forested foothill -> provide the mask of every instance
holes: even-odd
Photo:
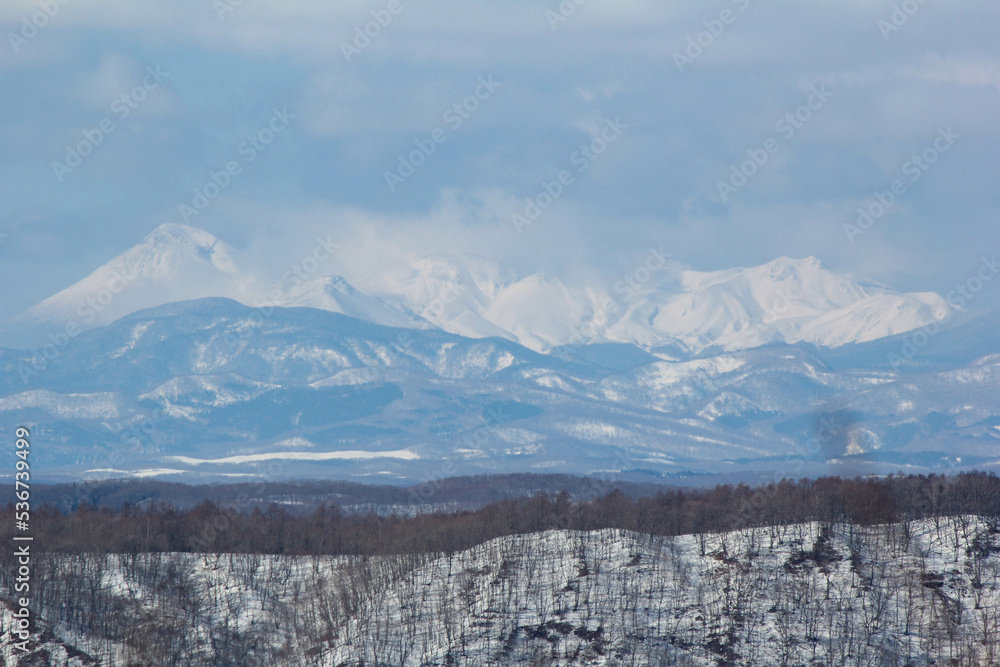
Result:
[[[475,510],[398,516],[346,512],[332,505],[294,514],[281,505],[241,512],[207,500],[186,510],[163,503],[114,509],[81,504],[71,511],[39,510],[34,517],[33,635],[27,654],[14,663],[12,601],[0,605],[0,663],[79,667],[99,665],[159,666],[477,666],[498,665],[733,666],[850,665],[975,667],[1000,664],[1000,479],[988,473],[787,481],[757,487],[721,486],[704,490],[672,490],[631,498],[618,489],[591,500],[576,500],[567,492],[501,500]],[[15,568],[7,555],[0,581],[9,590]]]
[[[468,511],[389,514],[350,512],[335,504],[323,503],[310,512],[292,512],[287,504],[271,503],[268,508],[207,500],[190,509],[179,509],[164,500],[137,506],[125,503],[115,508],[79,503],[71,512],[51,505],[36,510],[33,520],[37,549],[58,552],[97,553],[196,552],[307,555],[375,555],[456,552],[501,536],[547,531],[621,529],[650,535],[671,536],[723,532],[758,526],[774,526],[815,522],[864,526],[904,522],[931,517],[975,515],[995,527],[1000,519],[1000,478],[991,473],[971,472],[950,476],[898,476],[844,479],[837,477],[782,481],[761,486],[723,485],[703,490],[664,489],[653,495],[630,497],[618,488],[590,500],[577,500],[568,491],[505,499]],[[13,506],[6,507],[3,519],[13,525]]]

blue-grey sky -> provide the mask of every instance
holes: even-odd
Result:
[[[653,244],[668,246],[675,259],[702,270],[763,263],[779,256],[817,256],[831,269],[859,272],[905,290],[946,292],[975,273],[982,256],[998,253],[1000,86],[999,4],[991,2],[840,0],[836,2],[612,0],[437,2],[406,0],[4,0],[0,10],[0,282],[0,321],[79,279],[165,222],[190,222],[259,257],[279,264],[322,231],[332,233],[372,270],[418,253],[473,251],[526,270],[584,266],[615,272],[629,256]],[[511,219],[566,171],[572,179],[535,222],[518,233]],[[238,171],[206,208],[186,220],[180,205],[189,205],[232,162]],[[898,180],[897,191],[883,213],[856,230],[859,206],[869,207]],[[435,147],[409,175],[410,155],[420,145]],[[96,143],[75,167],[66,147]],[[978,297],[983,307],[1000,304],[1000,284]]]

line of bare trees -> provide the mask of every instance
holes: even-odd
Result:
[[[869,526],[804,524],[744,527],[731,532],[674,537],[610,531],[511,536],[458,553],[348,557],[241,554],[39,554],[35,609],[53,626],[86,640],[85,649],[101,664],[173,666],[340,665],[348,666],[445,664],[458,666],[592,664],[609,655],[621,666],[661,664],[782,665],[825,664],[899,666],[938,664],[968,667],[997,664],[1000,657],[1000,535],[986,521],[963,514],[954,517]]]
[[[633,501],[618,490],[591,501],[577,502],[566,492],[553,496],[545,494],[494,503],[476,511],[424,514],[410,517],[349,514],[326,504],[308,515],[293,515],[278,505],[243,513],[209,501],[183,512],[162,504],[141,509],[127,505],[117,511],[83,504],[70,513],[43,506],[31,517],[36,549],[55,552],[104,553],[195,552],[306,555],[373,555],[456,552],[501,536],[557,529],[589,530],[613,528],[665,536],[730,531],[749,527],[783,525],[813,521],[862,525],[870,525],[933,517],[977,515],[996,525],[1000,518],[1000,478],[991,473],[972,472],[949,476],[892,476],[884,478],[789,480],[757,487],[724,485],[707,490],[671,490]],[[13,505],[1,510],[4,525],[13,526]]]

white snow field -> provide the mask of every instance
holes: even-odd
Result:
[[[16,324],[72,322],[83,328],[105,325],[138,310],[201,297],[227,297],[253,307],[312,307],[392,327],[438,328],[471,338],[504,337],[538,351],[585,342],[622,342],[646,347],[677,346],[694,353],[712,346],[727,350],[749,349],[770,342],[804,342],[830,347],[871,340],[916,329],[950,316],[955,311],[943,297],[932,293],[902,293],[863,277],[835,274],[813,257],[798,259],[781,257],[762,265],[707,272],[689,270],[654,251],[624,280],[613,282],[541,272],[520,275],[481,257],[432,255],[397,268],[397,277],[360,291],[338,273],[343,263],[333,258],[307,279],[280,282],[277,292],[267,267],[256,265],[208,232],[181,224],[162,224],[137,245],[97,268],[92,274],[30,308],[13,320]],[[108,285],[121,294],[106,304]]]
[[[36,560],[35,611],[41,616],[31,662],[18,663],[9,632],[13,618],[6,606],[0,615],[1,665],[406,665],[749,665],[996,665],[1000,659],[1000,538],[996,522],[970,516],[872,527],[810,524],[747,529],[721,534],[656,537],[614,530],[590,532],[557,531],[500,538],[459,553],[384,557],[309,557],[187,554],[47,557]]]

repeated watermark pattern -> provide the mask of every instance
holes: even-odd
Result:
[[[567,342],[555,351],[556,356],[566,359],[570,351],[574,351],[601,339],[611,316],[635,303],[643,286],[651,280],[654,274],[665,269],[672,254],[665,251],[666,244],[660,244],[659,248],[650,246],[645,255],[632,269],[623,273],[613,286],[614,294],[610,300],[595,312],[592,317],[574,326]]]
[[[17,368],[19,376],[25,386],[34,378],[44,372],[54,360],[58,358],[74,339],[84,331],[86,326],[92,324],[99,316],[137,277],[138,272],[126,273],[117,268],[97,292],[88,296],[76,305],[75,312],[76,318],[68,320],[60,329],[47,333],[48,343],[41,347],[33,350],[29,358],[20,360]]]
[[[843,228],[849,242],[853,244],[880,220],[908,190],[907,182],[902,179],[894,179],[886,190],[876,191],[869,202],[858,207],[855,224],[845,223]],[[930,145],[904,162],[901,171],[911,184],[918,182],[927,171],[937,162],[941,155],[949,151],[954,144],[961,136],[950,127],[939,128],[937,136]]]
[[[984,288],[1000,271],[1000,264],[995,253],[990,257],[982,256],[977,270],[967,279],[957,285],[945,295],[948,302],[953,308],[945,316],[905,334],[899,352],[888,352],[887,359],[893,368],[897,368],[914,359],[948,323],[959,312],[972,302]]]
[[[36,37],[60,12],[65,5],[69,4],[73,0],[39,0],[38,5],[39,9],[31,14],[23,16],[20,29],[16,32],[12,31],[7,34],[8,40],[14,53],[18,54],[23,46]]]
[[[740,14],[731,9],[727,8],[721,11],[717,18],[703,21],[703,25],[705,29],[687,37],[685,49],[673,52],[673,60],[679,72],[683,73],[686,66],[691,65],[716,43],[726,31],[727,27],[735,23]],[[751,0],[731,0],[732,4],[736,6],[740,12],[745,12],[751,4]]]
[[[575,14],[579,7],[585,4],[587,0],[561,0],[555,10],[550,9],[545,11],[545,17],[552,31],[554,32],[571,17]]]
[[[116,121],[123,122],[169,77],[169,73],[162,70],[160,65],[146,67],[142,81],[128,91],[116,97],[110,106],[111,115],[105,117],[99,121],[95,127],[82,130],[82,139],[75,144],[66,145],[64,161],[52,161],[53,172],[61,184],[66,177],[82,164],[85,159],[117,129]]]
[[[887,18],[879,19],[876,25],[885,41],[887,41],[897,32],[907,25],[912,17],[917,14],[922,7],[929,1],[927,0],[904,0],[897,4],[893,4],[892,10]]]
[[[394,20],[405,9],[406,3],[413,0],[389,0],[384,8],[370,12],[373,19],[355,27],[352,40],[340,42],[340,49],[347,63],[351,63],[353,59],[370,46]]]
[[[453,133],[459,130],[466,121],[480,108],[481,104],[489,100],[502,83],[494,80],[492,75],[479,77],[472,93],[447,108],[442,115],[442,119],[449,129],[439,126],[425,136],[414,140],[415,149],[405,155],[398,155],[398,165],[394,171],[385,170],[384,175],[389,190],[394,193],[397,187],[413,175],[436,152],[438,147],[446,142],[452,136],[449,131]]]
[[[287,290],[297,288],[318,271],[323,264],[332,259],[339,244],[333,241],[331,235],[324,237],[318,237],[312,250],[282,273],[280,281],[272,289],[265,304],[254,307],[251,319],[254,326],[259,326],[273,317],[276,309],[281,307],[289,301]],[[224,340],[230,352],[236,353],[254,332],[254,327],[243,327],[238,330],[230,330],[226,332]]]
[[[213,0],[213,8],[219,21],[224,23],[226,16],[236,11],[236,9],[243,5],[244,0]]]
[[[277,137],[288,129],[291,120],[297,119],[295,115],[288,112],[287,107],[281,109],[273,108],[271,117],[264,127],[248,136],[236,148],[239,158],[228,161],[219,171],[210,171],[208,178],[202,186],[193,189],[193,196],[190,203],[181,203],[178,207],[179,213],[185,224],[190,224],[191,218],[199,215],[232,184],[234,178],[241,174],[245,165],[251,163],[273,143]]]
[[[825,82],[811,85],[805,102],[786,114],[776,121],[774,128],[780,138],[770,137],[763,141],[760,147],[749,148],[745,152],[748,158],[741,162],[730,166],[728,179],[717,180],[716,189],[723,203],[728,202],[729,198],[745,186],[767,163],[773,155],[779,152],[784,142],[790,141],[802,127],[814,117],[815,113],[822,109],[833,94]]]
[[[511,222],[519,235],[538,220],[544,211],[550,208],[565,192],[567,188],[576,182],[576,176],[570,169],[559,170],[552,180],[542,180],[540,190],[533,196],[526,199],[522,211],[511,214]],[[573,151],[569,157],[570,164],[576,167],[576,174],[583,174],[605,153],[611,145],[618,141],[628,126],[617,117],[613,120],[607,119],[602,124],[601,131],[586,144]]]

